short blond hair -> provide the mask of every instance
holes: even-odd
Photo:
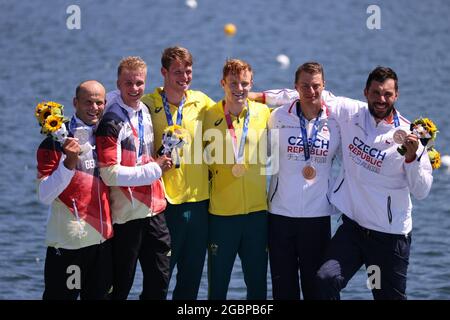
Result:
[[[227,59],[223,68],[223,80],[225,80],[226,76],[230,74],[235,75],[241,75],[239,74],[244,71],[248,71],[252,74],[252,78],[253,80],[253,75],[252,67],[246,62],[242,60],[238,59]]]
[[[118,69],[118,77],[119,77],[123,69],[131,70],[135,71],[136,70],[142,70],[146,72],[147,72],[147,66],[145,62],[141,57],[137,56],[130,56],[122,59],[119,64]]]

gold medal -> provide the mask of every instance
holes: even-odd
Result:
[[[234,177],[238,178],[244,176],[246,172],[246,168],[244,164],[234,164],[232,168],[232,173]]]
[[[316,175],[316,169],[311,165],[306,165],[302,170],[302,174],[305,179],[310,180],[314,179]]]
[[[408,135],[407,132],[401,129],[398,129],[393,135],[393,139],[396,144],[403,144],[405,139],[407,136]]]

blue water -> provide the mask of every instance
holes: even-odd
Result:
[[[328,1],[307,0],[235,1],[199,0],[197,10],[188,9],[183,0],[121,1],[66,1],[46,0],[26,1],[0,0],[0,104],[4,113],[0,133],[0,299],[40,299],[43,288],[43,270],[45,255],[44,237],[47,208],[37,202],[35,178],[35,151],[42,137],[33,115],[34,106],[41,100],[55,100],[66,105],[66,114],[72,114],[71,102],[76,84],[85,79],[98,79],[110,90],[115,88],[116,65],[123,56],[140,54],[149,64],[148,91],[161,84],[159,55],[165,47],[180,44],[190,49],[194,56],[194,79],[192,88],[202,90],[217,100],[223,95],[219,82],[225,57],[239,57],[251,63],[255,72],[255,90],[278,87],[291,87],[296,66],[308,60],[317,60],[325,66],[326,87],[337,94],[363,99],[363,89],[368,72],[377,65],[388,65],[396,70],[400,79],[400,96],[397,107],[410,120],[422,115],[432,118],[440,129],[437,147],[443,154],[450,154],[449,138],[450,62],[448,55],[450,48],[450,2],[444,0],[416,1],[360,1],[356,0]],[[407,292],[411,299],[450,299],[450,208],[449,204],[450,176],[445,168],[435,172],[434,184],[430,195],[425,201],[414,201],[414,231]],[[344,299],[371,299],[371,295],[365,284],[364,272],[360,271],[341,294]],[[238,262],[234,269],[228,298],[245,299],[245,289],[241,270]],[[66,8],[75,3],[81,8],[81,30],[66,29]],[[369,30],[365,24],[369,15],[366,10],[373,3],[381,8],[381,30]],[[223,26],[229,21],[237,25],[237,34],[231,38],[224,37]],[[275,58],[280,53],[291,58],[291,66],[282,70]],[[141,275],[139,271],[130,298],[137,299],[141,286]],[[206,299],[207,284],[204,276],[198,298]]]

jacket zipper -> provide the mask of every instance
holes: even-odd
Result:
[[[392,219],[391,202],[391,196],[388,196],[387,201],[387,211],[389,223],[390,224],[392,223]]]
[[[345,178],[343,178],[341,182],[337,188],[332,192],[335,193],[339,190],[343,183]]]
[[[278,187],[279,180],[277,176],[277,181],[275,189],[270,199],[270,201],[271,203],[277,191]]]
[[[328,193],[327,191],[326,196],[327,200],[330,205],[331,205],[330,199],[329,198]],[[330,188],[330,181],[328,178],[328,191]]]
[[[100,184],[100,178],[98,175],[97,182],[97,193],[99,209],[100,219],[100,226],[101,236],[105,238],[106,238],[106,235],[104,235],[103,220],[103,204],[101,199]]]
[[[150,216],[153,217],[154,215],[154,210],[155,202],[153,196],[153,183],[157,182],[157,180],[156,180],[151,184],[150,185],[150,197],[151,201],[149,209],[150,209]]]

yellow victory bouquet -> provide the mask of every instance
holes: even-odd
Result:
[[[427,152],[433,169],[439,168],[441,164],[440,158],[440,154],[434,147],[434,142],[439,131],[436,125],[428,118],[420,118],[415,120],[411,123],[410,128],[411,132],[417,136]],[[403,155],[407,150],[402,146],[398,148],[399,153]],[[420,159],[422,155],[418,158]]]
[[[432,147],[430,147],[427,151],[433,169],[438,169],[441,165],[441,160],[440,153]]]
[[[166,128],[163,133],[162,138],[162,145],[158,151],[158,155],[166,154],[167,155],[171,155],[175,152],[175,167],[178,168],[180,167],[180,154],[182,157],[182,148],[187,142],[188,136],[189,138],[189,133],[179,125],[174,124]]]
[[[37,105],[35,109],[35,116],[41,128],[41,134],[49,135],[55,140],[63,144],[69,134],[64,124],[69,119],[63,116],[63,105],[52,101],[42,102]]]

